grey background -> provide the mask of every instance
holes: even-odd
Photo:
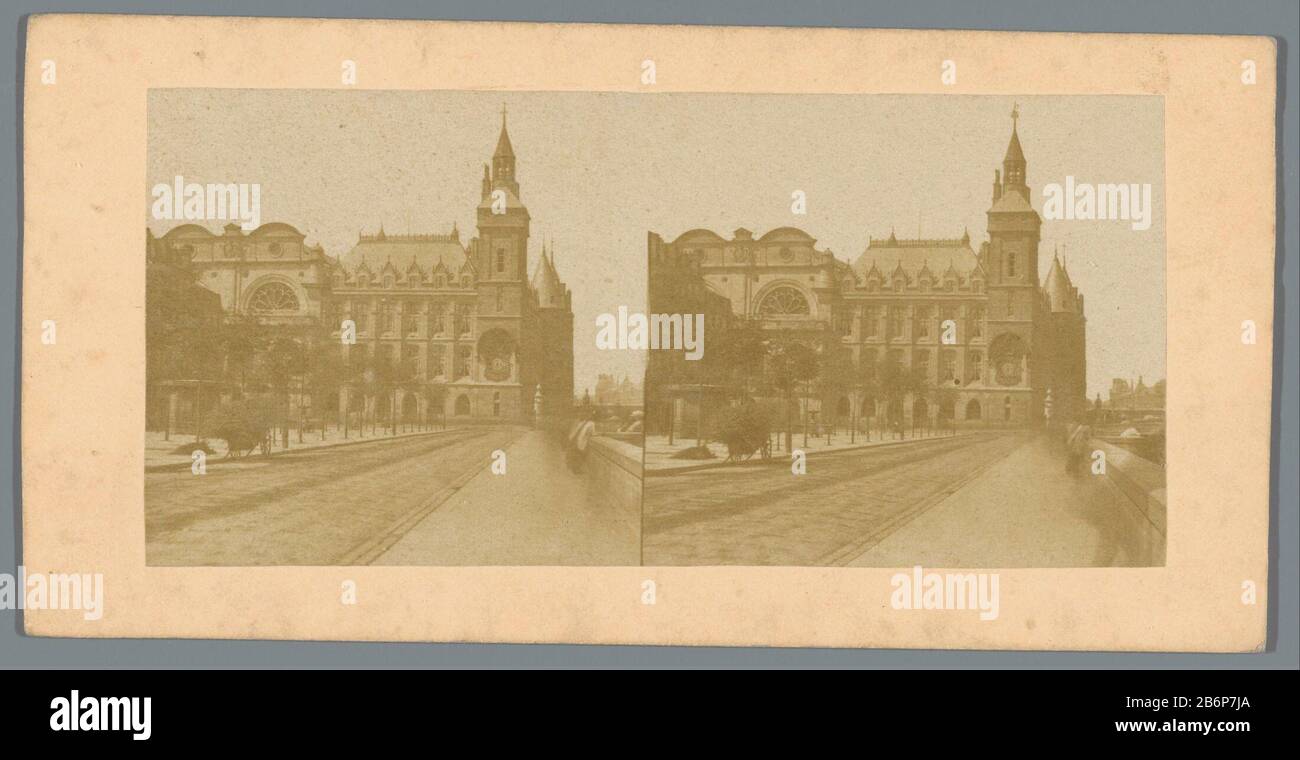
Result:
[[[1294,0],[1244,2],[1103,0],[1099,2],[1004,0],[918,0],[896,5],[884,0],[788,3],[691,0],[649,3],[632,0],[575,0],[546,4],[484,0],[370,2],[363,7],[337,0],[316,3],[267,0],[208,2],[173,0],[169,2],[93,3],[8,2],[0,11],[0,59],[14,65],[0,80],[0,144],[7,147],[0,159],[0,305],[0,334],[13,339],[0,353],[0,390],[10,402],[0,405],[0,522],[0,572],[14,573],[20,557],[19,369],[21,250],[21,108],[26,15],[34,13],[75,12],[306,17],[355,17],[782,26],[818,26],[1272,35],[1279,44],[1279,204],[1272,459],[1269,651],[1252,655],[970,652],[561,646],[377,644],[146,640],[82,640],[29,638],[22,634],[21,612],[0,610],[0,667],[314,667],[826,667],[921,668],[1300,668],[1298,529],[1298,379],[1297,270],[1297,69],[1295,49],[1300,33],[1300,10]]]

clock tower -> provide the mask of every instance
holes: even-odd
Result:
[[[982,252],[982,263],[986,273],[988,294],[989,358],[993,386],[1005,392],[1002,408],[994,411],[995,416],[1007,422],[1036,424],[1042,415],[1042,399],[1035,389],[1034,372],[1036,357],[1035,325],[1040,307],[1038,265],[1041,219],[1032,206],[1027,176],[1027,164],[1018,134],[1019,108],[1012,108],[1013,129],[1000,172],[995,171],[992,204],[987,213],[989,240]]]

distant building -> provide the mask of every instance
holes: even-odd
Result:
[[[1166,384],[1163,379],[1148,386],[1140,375],[1135,381],[1113,378],[1108,397],[1102,408],[1108,411],[1128,413],[1132,416],[1157,415],[1163,419],[1165,408],[1165,392]]]
[[[594,403],[599,406],[611,406],[640,407],[643,401],[641,384],[626,376],[617,380],[613,374],[599,374],[595,386]]]

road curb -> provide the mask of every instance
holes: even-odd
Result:
[[[768,460],[730,461],[725,460],[690,466],[656,469],[644,468],[644,477],[662,477],[703,470],[730,467],[738,467],[750,465],[765,466],[784,466],[790,464],[787,459],[774,457]],[[827,451],[804,451],[808,458],[818,457],[865,450],[889,448],[901,445],[945,441],[977,434],[981,431],[927,438],[917,438],[853,446]]]
[[[472,429],[468,427],[458,427],[441,430],[409,433],[394,436],[350,440],[324,445],[285,450],[268,456],[262,456],[252,461],[259,462],[271,462],[286,457],[318,451],[370,443],[386,442],[446,434]],[[146,465],[144,469],[145,473],[152,473],[190,470],[192,465],[188,462],[180,462],[156,465]],[[231,464],[247,462],[248,458],[228,459],[223,458],[208,461],[208,467],[223,467]]]

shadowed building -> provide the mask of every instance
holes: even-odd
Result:
[[[544,247],[531,279],[528,271],[529,213],[521,201],[514,154],[504,116],[491,164],[485,165],[477,214],[478,236],[464,242],[455,224],[447,234],[388,235],[381,225],[376,234],[360,234],[351,250],[335,258],[304,242],[304,235],[290,225],[270,222],[247,234],[231,223],[218,236],[194,224],[180,226],[148,244],[152,261],[165,256],[186,260],[198,285],[216,295],[228,320],[250,316],[277,335],[302,341],[313,359],[294,369],[296,397],[319,414],[362,413],[364,419],[426,422],[437,417],[520,421],[532,418],[537,404],[545,415],[564,415],[573,404],[572,296],[557,272],[553,252]],[[356,341],[343,341],[343,328],[351,320]]]
[[[665,244],[652,234],[650,260],[690,261],[710,290],[729,299],[733,314],[775,335],[796,338],[824,351],[847,351],[854,376],[837,390],[820,390],[806,407],[817,421],[846,423],[850,417],[883,417],[902,424],[929,425],[942,420],[958,424],[1021,426],[1042,424],[1049,412],[1053,419],[1074,419],[1086,402],[1085,325],[1083,299],[1071,281],[1063,261],[1056,256],[1046,278],[1040,280],[1038,265],[1040,217],[1031,205],[1026,162],[1015,124],[1000,170],[996,171],[988,217],[988,240],[974,250],[969,234],[949,239],[873,239],[852,265],[839,260],[830,250],[818,250],[814,237],[795,228],[782,227],[756,238],[748,229],[737,229],[729,240],[707,230],[692,230]],[[919,387],[900,396],[881,389],[877,383],[881,368],[896,367],[919,379]],[[710,351],[721,350],[717,341],[711,341]]]
[[[561,415],[571,406],[573,385],[571,295],[557,273],[552,252],[544,248],[530,283],[527,266],[530,216],[520,197],[515,158],[504,116],[491,166],[485,164],[477,213],[478,235],[464,244],[456,227],[444,235],[387,235],[382,228],[376,235],[361,235],[353,249],[340,258],[333,272],[329,321],[336,327],[348,318],[356,322],[357,345],[345,347],[346,353],[364,352],[363,360],[380,367],[395,367],[399,385],[396,403],[402,419],[423,419],[430,409],[447,417],[520,420],[530,418],[539,399],[545,414]],[[346,395],[359,391],[355,385],[342,391]]]

